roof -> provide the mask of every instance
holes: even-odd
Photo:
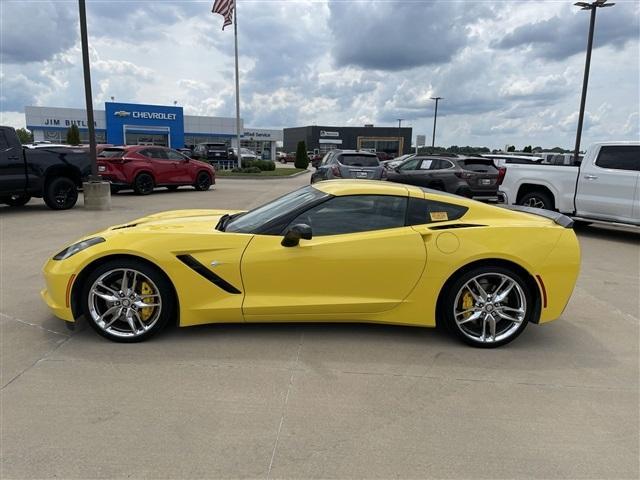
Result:
[[[424,192],[421,188],[414,186],[383,181],[369,180],[356,180],[342,179],[340,180],[331,180],[314,183],[313,187],[325,193],[336,196],[351,195],[364,195],[368,194],[379,195],[413,196],[412,197],[424,198]]]

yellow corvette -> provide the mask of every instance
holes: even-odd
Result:
[[[86,237],[56,254],[44,267],[46,286],[41,295],[56,316],[70,323],[82,315],[97,332],[111,340],[129,342],[145,340],[172,322],[185,326],[221,322],[367,322],[434,327],[438,321],[465,342],[479,347],[496,347],[517,338],[529,322],[546,323],[560,316],[570,297],[579,271],[580,252],[570,219],[554,212],[532,209],[525,213],[416,187],[385,182],[334,180],[303,187],[252,211],[187,210],[158,213]]]

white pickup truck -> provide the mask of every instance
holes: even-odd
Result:
[[[599,142],[589,146],[579,166],[535,164],[529,163],[508,163],[503,166],[506,170],[500,189],[500,193],[505,203],[555,210],[585,222],[612,222],[640,226],[640,142]]]

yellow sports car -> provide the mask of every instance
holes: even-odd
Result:
[[[579,246],[569,218],[553,212],[517,206],[520,211],[483,204],[468,199],[406,185],[369,181],[332,180],[305,186],[251,211],[185,210],[155,214],[88,236],[59,252],[44,267],[46,286],[41,295],[57,317],[71,323],[83,315],[96,332],[113,341],[130,342],[145,340],[174,322],[181,326],[221,322],[368,322],[433,327],[439,322],[465,342],[478,347],[495,347],[512,341],[531,323],[546,323],[560,316],[570,297],[579,271]]]

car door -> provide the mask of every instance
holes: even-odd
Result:
[[[428,165],[428,174],[424,177],[426,180],[424,186],[435,189],[445,191],[449,191],[446,186],[451,182],[451,178],[455,176],[453,163],[451,161],[442,159],[435,159]]]
[[[9,128],[0,128],[0,193],[17,193],[25,190],[26,186],[26,174],[22,148],[21,144],[16,140],[15,133]]]
[[[332,320],[345,320],[357,315],[380,312],[394,308],[410,293],[422,275],[426,260],[425,244],[421,235],[409,226],[405,226],[408,197],[385,195],[354,195],[333,197],[299,215],[288,225],[305,224],[312,226],[313,236],[310,240],[301,240],[298,246],[284,247],[281,235],[254,235],[243,256],[241,269],[245,292],[243,311],[248,321]]]
[[[625,222],[638,223],[639,219],[638,215],[639,207],[633,203],[637,202],[636,192],[640,174],[640,145],[610,145],[601,147],[594,161],[588,165],[582,165],[579,173],[578,186],[576,194],[576,211],[579,216],[598,218]]]
[[[173,164],[170,162],[164,149],[156,147],[151,147],[141,151],[139,153],[148,159],[155,181],[156,185],[176,183],[173,180]]]
[[[190,184],[195,182],[195,169],[193,169],[187,158],[178,152],[173,150],[167,149],[165,151],[168,161],[173,167],[171,179],[172,183],[183,183]]]
[[[419,177],[422,172],[419,169],[422,159],[417,158],[413,158],[404,162],[388,175],[389,180],[400,183],[415,185],[420,185],[421,181]]]

